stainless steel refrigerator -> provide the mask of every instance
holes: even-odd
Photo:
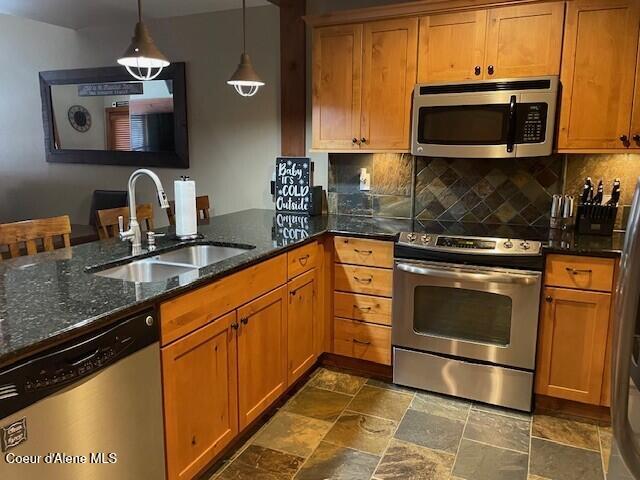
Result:
[[[639,311],[640,287],[640,180],[639,178],[630,214],[625,239],[624,249],[621,260],[616,291],[616,299],[614,315],[613,373],[611,414],[612,412],[613,441],[607,480],[626,480],[633,479],[640,480],[640,316]]]

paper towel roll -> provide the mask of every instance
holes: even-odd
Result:
[[[193,236],[197,234],[197,219],[195,182],[190,180],[177,180],[174,182],[176,235],[177,237]]]

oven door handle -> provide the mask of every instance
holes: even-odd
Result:
[[[531,285],[536,283],[539,279],[539,275],[515,274],[509,274],[494,272],[474,271],[451,269],[440,269],[436,268],[403,263],[398,263],[397,268],[402,271],[414,274],[444,278],[462,281],[462,280],[482,282],[488,282],[510,284]]]

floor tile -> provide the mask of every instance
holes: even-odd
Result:
[[[281,411],[260,431],[253,442],[256,445],[267,447],[302,457],[308,457],[318,445],[324,436],[331,427],[331,423],[317,419]]]
[[[525,454],[463,439],[455,463],[453,474],[467,480],[527,480],[528,456]]]
[[[489,444],[495,446],[519,451],[528,454],[530,437],[530,424],[528,421],[481,411],[471,411],[464,432],[464,437],[473,440]]]
[[[605,472],[608,472],[609,461],[611,453],[612,435],[612,431],[611,427],[598,427],[599,433],[601,454],[602,456]]]
[[[408,394],[369,386],[365,385],[353,399],[349,405],[348,410],[358,412],[398,421],[401,419],[412,400],[413,396]]]
[[[471,405],[468,401],[431,393],[423,392],[417,392],[409,408],[434,415],[457,420],[466,421],[469,410]]]
[[[379,479],[432,480],[449,480],[451,470],[456,456],[453,455],[393,439],[383,457],[375,473],[375,477]]]
[[[367,380],[367,378],[336,370],[323,368],[320,368],[306,385],[351,395],[355,395],[361,387]]]
[[[345,412],[338,419],[324,439],[325,441],[373,454],[381,455],[384,451],[397,426],[396,422],[389,420],[353,412]]]
[[[283,410],[318,419],[332,422],[336,420],[353,397],[342,394],[312,387],[305,387],[283,407]]]
[[[303,458],[276,451],[256,445],[252,445],[247,448],[232,462],[221,473],[217,478],[223,480],[253,480],[258,479],[263,480],[287,480],[292,478],[304,461]]]
[[[530,413],[520,411],[503,407],[486,404],[482,403],[475,402],[472,406],[472,410],[483,411],[496,414],[507,416],[524,420],[530,420],[532,416]]]
[[[305,463],[295,477],[296,480],[369,480],[371,477],[379,461],[380,457],[324,442],[322,443]]]
[[[395,438],[433,449],[444,451],[450,453],[455,454],[461,438],[464,426],[464,422],[409,409],[406,413],[395,435]]]
[[[548,415],[535,415],[533,419],[532,432],[532,436],[551,440],[573,446],[599,451],[599,443],[597,426],[592,424],[580,421]]]
[[[366,381],[367,386],[368,385],[395,391],[403,392],[412,394],[416,390],[409,387],[406,387],[401,385],[397,385],[393,383],[371,378]]]
[[[600,453],[578,448],[572,447],[532,437],[531,444],[530,474],[553,480],[603,480],[603,475]]]

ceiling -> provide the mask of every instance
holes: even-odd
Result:
[[[125,21],[129,22],[135,20],[137,8],[137,0],[0,0],[0,13],[8,14],[74,29],[79,29],[99,25],[105,25]],[[143,12],[144,18],[162,18],[241,8],[242,0],[143,0]],[[268,0],[247,0],[247,7],[269,5]]]

